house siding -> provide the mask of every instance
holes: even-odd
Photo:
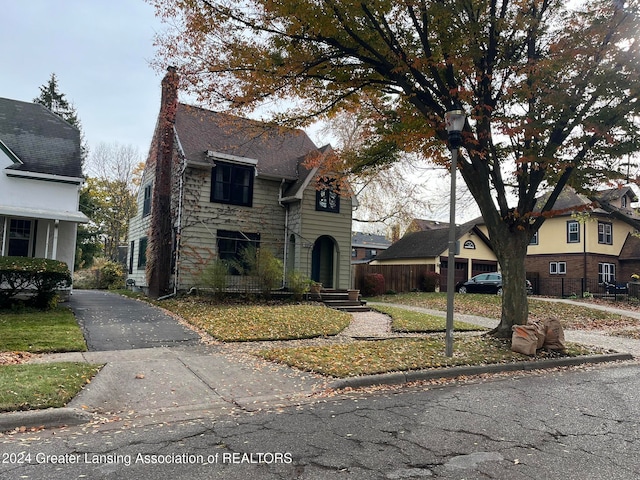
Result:
[[[300,258],[300,271],[310,277],[312,272],[312,254],[311,250],[315,242],[322,236],[329,236],[335,241],[334,260],[333,264],[334,272],[334,283],[333,288],[345,289],[351,287],[351,274],[350,270],[351,256],[352,198],[345,196],[340,197],[340,213],[335,213],[316,210],[316,194],[315,183],[311,182],[305,190],[301,204],[301,213],[300,234],[306,246]]]
[[[256,233],[260,235],[260,248],[268,248],[279,260],[284,261],[284,233],[285,209],[277,202],[280,186],[280,182],[259,177],[254,178],[253,202],[251,207],[224,204],[210,201],[211,183],[211,170],[188,167],[185,173],[180,242],[181,246],[179,280],[179,289],[187,289],[198,285],[200,276],[204,268],[212,261],[218,258],[217,245],[217,230],[238,231],[248,233]]]
[[[140,240],[148,237],[151,220],[151,215],[143,216],[144,196],[144,190],[147,185],[152,185],[155,179],[154,169],[148,164],[143,176],[137,195],[137,211],[135,216],[130,219],[128,236],[129,242],[128,248],[131,249],[133,241],[133,251],[129,251],[128,259],[129,263],[129,272],[127,278],[134,281],[136,286],[144,289],[148,286],[145,266],[138,267],[140,258]]]

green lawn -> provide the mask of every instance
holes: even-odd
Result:
[[[300,339],[336,335],[348,326],[352,315],[319,305],[309,304],[217,304],[198,297],[164,301],[160,304],[165,308],[179,315],[190,323],[204,330],[218,340],[229,342]]]
[[[429,333],[438,332],[444,332],[446,329],[446,318],[441,316],[432,315],[405,309],[383,305],[375,305],[373,309],[390,316],[392,320],[392,330],[399,332]],[[480,326],[460,321],[454,320],[454,331],[482,331],[487,329]]]
[[[452,366],[494,364],[529,360],[533,358],[511,351],[507,341],[484,336],[462,336],[456,339],[454,346],[454,355],[450,357],[445,356],[445,343],[443,334],[421,338],[405,338],[374,341],[361,341],[345,344],[288,348],[278,348],[263,350],[258,353],[262,358],[283,363],[304,370],[341,378],[360,375],[367,375],[398,371],[439,368]],[[566,354],[573,356],[590,354],[595,351],[571,344]]]
[[[86,351],[86,345],[84,338],[73,314],[68,308],[59,307],[52,310],[43,311],[37,310],[30,310],[19,313],[0,311],[0,351],[25,351],[33,353],[40,353]]]
[[[84,363],[76,363],[67,362],[63,363],[8,365],[0,365],[0,412],[23,410],[40,409],[65,406],[99,370],[101,366]]]

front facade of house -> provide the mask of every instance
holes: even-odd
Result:
[[[130,221],[129,242],[129,280],[145,290],[149,285],[148,265],[156,260],[152,238],[159,210],[156,203],[159,154],[166,141],[162,135],[163,111],[176,112],[170,128],[173,136],[169,165],[171,171],[170,214],[170,231],[167,240],[171,248],[171,257],[157,266],[170,272],[168,291],[186,290],[200,286],[202,271],[215,260],[238,262],[246,248],[268,249],[282,264],[282,285],[286,283],[288,273],[294,271],[320,282],[327,288],[348,288],[350,281],[350,252],[352,199],[332,186],[331,181],[320,182],[318,167],[308,162],[311,156],[319,162],[332,151],[329,147],[318,149],[302,131],[279,127],[178,103],[175,94],[175,102],[162,107],[138,197],[138,214]],[[232,268],[227,278],[228,288],[242,290],[248,280]]]
[[[527,274],[538,294],[556,294],[559,288],[566,293],[595,290],[604,283],[627,283],[633,273],[640,273],[640,264],[634,254],[640,220],[631,207],[631,203],[637,200],[631,188],[626,187],[599,192],[591,198],[578,194],[570,188],[565,189],[553,208],[567,212],[547,219],[531,241],[527,251],[526,264]]]
[[[88,218],[78,210],[80,189],[83,183],[80,134],[78,130],[41,105],[13,100],[0,98],[0,256],[21,256],[54,259],[64,261],[73,273],[76,248],[76,238],[77,224],[87,222]]]

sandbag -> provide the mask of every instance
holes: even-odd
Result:
[[[538,339],[536,331],[537,331],[536,327],[532,325],[516,325],[512,327],[513,329],[511,350],[517,353],[521,353],[527,355],[535,355],[537,348]]]
[[[566,349],[564,334],[562,326],[560,322],[557,318],[552,317],[542,320],[542,322],[545,328],[545,339],[543,347],[550,350],[561,351],[565,351]]]

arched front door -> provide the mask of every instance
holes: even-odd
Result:
[[[331,236],[323,235],[315,241],[312,252],[312,269],[311,276],[312,280],[322,283],[324,288],[334,288],[334,261],[335,241]]]

